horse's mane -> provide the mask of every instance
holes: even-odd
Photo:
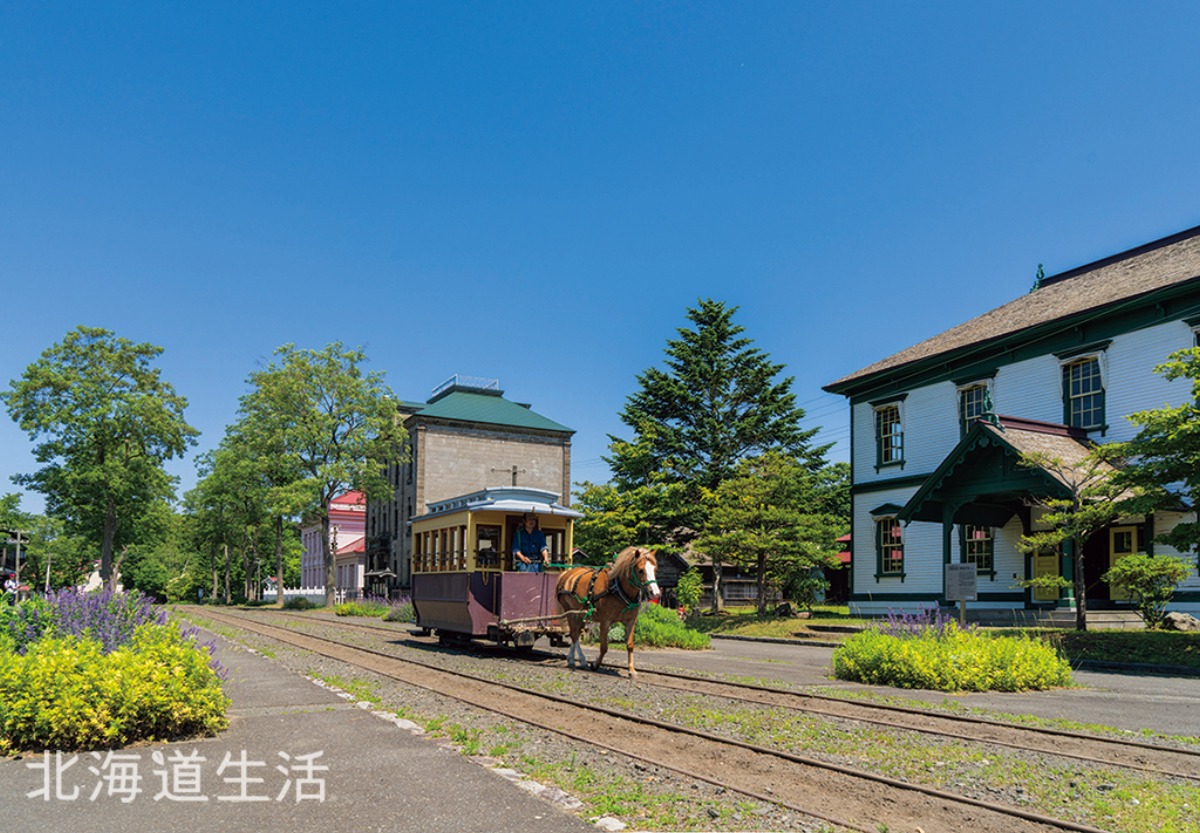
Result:
[[[629,546],[619,553],[613,564],[612,573],[615,576],[630,576],[632,573],[633,563],[640,553],[645,553],[654,560],[654,551],[636,546]]]

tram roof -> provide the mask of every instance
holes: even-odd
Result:
[[[582,513],[557,503],[559,495],[551,491],[526,487],[491,487],[472,493],[428,504],[429,513],[426,517],[460,511],[478,511],[485,510],[518,513],[530,512],[535,514],[578,519],[583,517]]]

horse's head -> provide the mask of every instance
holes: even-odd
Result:
[[[661,591],[657,582],[656,575],[657,564],[655,551],[643,548],[635,548],[636,550],[631,568],[631,575],[635,577],[635,582],[641,589],[645,589],[651,599],[658,599],[661,595]]]

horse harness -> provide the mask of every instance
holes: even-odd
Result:
[[[600,599],[608,595],[614,595],[626,605],[626,611],[638,606],[640,598],[640,586],[635,577],[635,569],[631,565],[630,576],[631,582],[639,589],[632,600],[623,588],[620,575],[614,575],[611,566],[606,566],[601,568],[592,568],[588,583],[586,594],[581,596],[577,591],[583,578],[582,574],[575,576],[570,587],[565,587],[559,591],[560,595],[566,594],[573,595],[580,604],[586,603],[588,607],[586,615],[590,618],[593,614],[595,603]],[[595,585],[601,573],[611,577],[605,590],[598,595],[594,595]]]

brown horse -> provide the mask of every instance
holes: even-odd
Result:
[[[586,619],[593,619],[599,623],[600,637],[599,655],[591,666],[594,671],[599,668],[608,648],[608,634],[613,623],[620,621],[624,626],[628,656],[628,672],[631,679],[636,676],[633,657],[634,631],[639,610],[641,593],[644,588],[652,599],[659,598],[660,592],[655,575],[657,564],[654,550],[637,547],[627,547],[617,557],[613,564],[598,568],[581,566],[568,569],[560,575],[557,584],[558,603],[569,624],[571,644],[568,654],[568,664],[573,670],[577,655],[581,666],[588,663],[580,645],[580,636]]]

